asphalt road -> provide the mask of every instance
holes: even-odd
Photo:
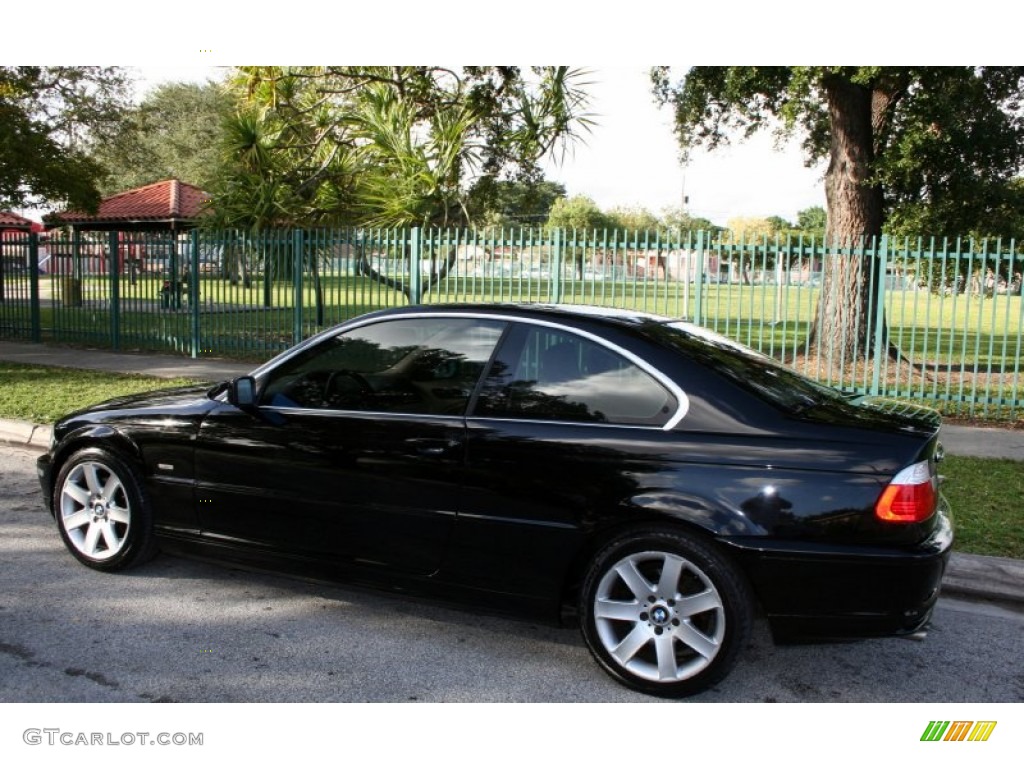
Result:
[[[577,631],[476,614],[396,597],[164,556],[129,574],[106,575],[81,566],[66,552],[38,494],[33,452],[0,446],[0,485],[5,499],[0,524],[0,702],[491,702],[652,701],[612,682],[590,658]],[[888,639],[826,645],[774,647],[761,621],[736,670],[724,681],[692,702],[1024,702],[1024,671],[1018,662],[1024,615],[989,605],[943,599],[926,640]]]

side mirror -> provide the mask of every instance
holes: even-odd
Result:
[[[228,392],[228,399],[231,404],[243,410],[250,410],[256,408],[256,384],[255,379],[251,376],[242,376],[231,381]]]

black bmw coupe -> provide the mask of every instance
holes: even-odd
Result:
[[[950,516],[938,488],[939,419],[933,411],[880,400],[852,398],[802,377],[775,361],[694,325],[648,314],[584,307],[440,305],[389,310],[362,316],[309,339],[241,378],[207,390],[172,390],[115,400],[66,416],[55,425],[53,445],[38,463],[44,497],[69,552],[87,566],[111,572],[142,564],[160,549],[415,593],[494,611],[577,622],[597,663],[625,685],[659,696],[686,696],[722,680],[741,653],[756,610],[764,613],[777,640],[918,633],[929,620],[952,543]]]

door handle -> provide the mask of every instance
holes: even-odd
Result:
[[[414,438],[406,441],[406,443],[412,450],[417,455],[429,457],[442,457],[461,445],[461,441],[446,439],[420,438]]]

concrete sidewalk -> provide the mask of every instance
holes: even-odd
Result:
[[[1024,429],[1003,429],[987,427],[972,427],[946,423],[942,426],[941,441],[947,452],[952,455],[969,456],[988,458],[1004,458],[1024,461]]]
[[[189,377],[206,380],[213,383],[243,375],[257,367],[257,363],[241,363],[236,361],[216,358],[193,359],[188,357],[156,354],[119,353],[100,350],[92,350],[0,341],[0,360],[19,363],[149,375],[164,378]]]
[[[19,363],[145,374],[164,378],[189,377],[216,382],[246,374],[258,365],[220,359],[200,359],[154,354],[138,354],[76,349],[0,341],[0,360]],[[992,600],[1024,606],[1024,561],[1018,560],[953,553],[943,584],[943,593],[967,598]],[[942,441],[948,454],[957,455],[1024,460],[1024,430],[966,427],[947,423],[942,430]],[[0,419],[0,443],[40,451],[47,449],[51,432],[49,425],[37,425],[26,422]]]

